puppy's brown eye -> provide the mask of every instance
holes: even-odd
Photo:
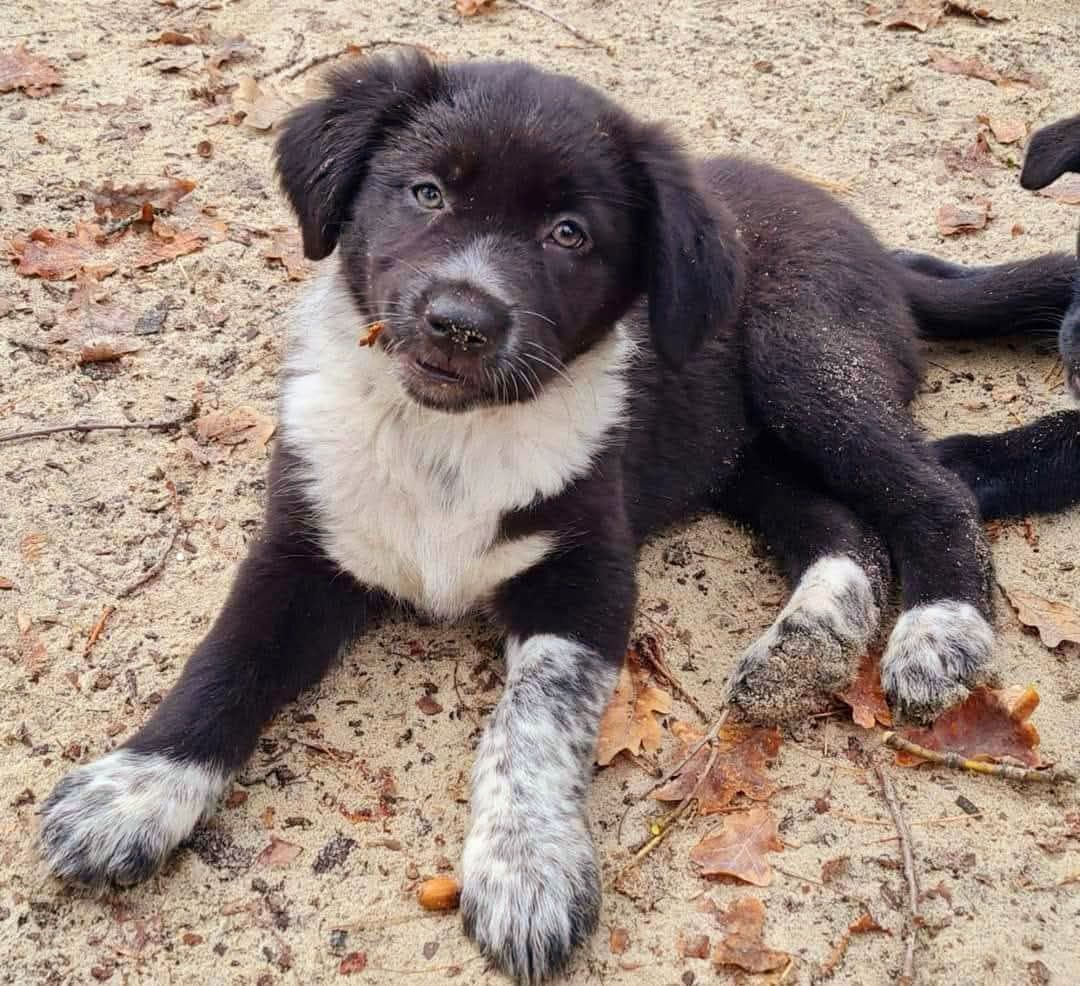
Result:
[[[444,205],[444,200],[443,195],[439,188],[433,183],[421,183],[413,186],[412,191],[418,203],[423,207],[427,209],[441,209]]]
[[[572,220],[564,219],[555,225],[550,235],[553,242],[566,249],[577,249],[584,245],[587,239],[585,232],[579,224]]]

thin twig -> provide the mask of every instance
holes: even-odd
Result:
[[[656,646],[646,646],[638,649],[666,684],[689,704],[704,722],[709,722],[709,716],[670,668],[655,638],[645,635],[641,639],[647,641],[652,641]],[[646,614],[643,615],[662,631],[666,632],[665,628]]]
[[[1043,769],[1019,767],[1007,764],[1001,764],[972,760],[954,752],[940,752],[928,749],[910,741],[892,731],[885,731],[882,735],[882,742],[889,748],[907,753],[937,764],[978,773],[1004,777],[1012,780],[1023,781],[1057,782],[1074,783],[1078,780],[1075,771],[1065,768],[1049,768]]]
[[[296,78],[313,68],[349,54],[360,55],[370,48],[393,46],[415,48],[419,49],[435,59],[441,57],[434,50],[422,44],[394,39],[369,40],[359,44],[352,43],[333,51],[309,57],[290,70],[281,75],[282,81],[288,81]]]
[[[68,432],[85,433],[102,430],[169,430],[179,427],[191,418],[194,409],[189,409],[182,416],[167,420],[135,422],[118,422],[114,423],[97,421],[79,422],[0,434],[0,443],[24,440]]]
[[[174,530],[167,547],[157,562],[131,583],[116,594],[118,599],[128,598],[160,574],[163,570],[183,528],[178,524]]]
[[[907,923],[905,951],[899,983],[903,986],[909,986],[913,983],[914,969],[914,953],[919,923],[919,894],[911,842],[910,832],[899,803],[892,782],[881,767],[876,767],[875,771],[899,837],[904,869],[908,887],[909,918]]]
[[[544,9],[526,0],[509,0],[512,4],[529,11],[554,23],[588,45],[605,51],[609,55],[613,54],[613,49],[611,45],[599,42],[583,33],[564,20]]]
[[[730,708],[725,708],[714,723],[698,743],[693,746],[682,761],[664,775],[646,794],[651,794],[678,776],[702,748],[714,742],[719,735],[730,714]]]
[[[117,607],[110,604],[105,606],[101,616],[90,631],[83,653],[83,658],[87,657],[104,630],[106,623]]]

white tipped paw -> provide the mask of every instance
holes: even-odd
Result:
[[[882,661],[882,683],[891,706],[900,717],[925,721],[933,720],[944,710],[966,698],[970,689],[976,685],[993,683],[994,677],[990,664],[994,641],[993,630],[983,616],[970,604],[947,600],[913,608],[903,613],[890,636]]]
[[[553,807],[549,815],[510,814],[497,824],[475,823],[465,845],[461,905],[465,932],[502,971],[521,983],[536,984],[564,968],[575,948],[588,939],[597,927],[601,898],[600,877],[594,849],[583,818],[573,810],[562,811]]]
[[[845,689],[855,677],[859,659],[877,632],[880,616],[869,577],[853,560],[843,557],[825,557],[807,569],[789,601],[772,626],[742,655],[730,679],[729,702],[748,718],[756,722],[779,723],[792,722],[829,706],[834,693]]]
[[[175,761],[165,756],[120,749],[73,771],[60,781],[41,807],[40,844],[45,861],[58,877],[101,889],[111,884],[123,886],[141,882],[158,870],[176,847],[214,807],[228,780],[222,772],[203,766]]]

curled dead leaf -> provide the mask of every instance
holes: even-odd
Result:
[[[962,205],[947,204],[940,207],[936,216],[937,227],[942,236],[947,236],[978,231],[986,227],[991,217],[992,202],[985,198],[975,198],[970,203]]]
[[[97,215],[116,220],[140,214],[148,204],[153,210],[171,212],[179,202],[197,187],[196,182],[178,178],[164,178],[153,182],[144,182],[114,186],[111,180],[107,180],[93,195],[94,209]]]
[[[597,740],[596,763],[602,766],[608,766],[619,752],[626,751],[633,755],[659,749],[662,736],[660,726],[654,716],[667,714],[671,711],[672,701],[670,694],[649,684],[647,676],[632,650],[624,660],[614,693],[602,717]]]
[[[891,713],[881,684],[880,665],[880,653],[870,652],[862,658],[856,679],[848,689],[838,694],[837,698],[851,708],[853,722],[869,730],[878,724],[888,727],[892,725]]]
[[[780,733],[776,728],[731,724],[723,727],[717,736],[715,748],[718,754],[708,775],[702,778],[711,758],[711,749],[707,746],[698,751],[674,779],[653,793],[653,799],[668,802],[680,802],[696,790],[699,814],[711,814],[725,809],[738,793],[756,801],[767,801],[777,789],[765,772],[767,762],[776,757],[781,745]],[[688,749],[699,741],[703,734],[685,723],[675,722],[670,730]]]
[[[1019,763],[1033,768],[1045,765],[1036,749],[1040,741],[1037,729],[1027,720],[1039,703],[1039,695],[1033,688],[1014,687],[998,690],[982,687],[974,689],[965,701],[947,710],[928,728],[902,730],[900,736],[931,751],[956,753],[968,759],[979,761]],[[898,765],[911,766],[924,762],[918,756],[899,750],[895,758]]]
[[[248,444],[260,448],[264,448],[276,430],[276,423],[270,418],[248,406],[238,406],[228,411],[207,413],[195,421],[195,435],[202,443],[213,442],[221,445],[232,446]]]
[[[272,868],[283,868],[291,864],[303,851],[303,847],[283,840],[275,836],[271,836],[270,843],[260,852],[255,861],[257,865],[268,866]]]
[[[304,256],[301,236],[298,230],[291,228],[279,228],[271,230],[271,242],[262,255],[265,259],[278,262],[285,270],[289,281],[302,280],[311,273],[311,265]]]
[[[1073,205],[1080,205],[1080,174],[1066,174],[1047,187],[1039,190],[1038,194],[1052,199],[1062,204]]]
[[[783,850],[783,844],[779,838],[774,817],[765,806],[755,806],[744,812],[726,815],[719,835],[705,837],[691,852],[690,859],[700,867],[701,876],[727,876],[758,886],[766,886],[771,883],[773,870],[764,854]]]
[[[35,98],[49,95],[53,89],[61,84],[61,77],[58,71],[47,59],[29,54],[24,43],[20,43],[13,49],[0,52],[0,92],[8,92],[18,88],[28,96]]]
[[[734,900],[725,911],[720,911],[714,903],[712,908],[717,924],[725,933],[723,938],[717,943],[712,958],[713,965],[718,969],[724,966],[734,966],[752,973],[776,971],[784,968],[792,961],[788,953],[768,948],[763,941],[765,909],[761,901],[751,897],[742,897]]]

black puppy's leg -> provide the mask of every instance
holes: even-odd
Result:
[[[599,721],[612,692],[628,640],[634,600],[633,556],[628,533],[619,549],[602,544],[578,547],[543,563],[502,587],[495,611],[508,630],[506,688],[481,740],[473,772],[471,825],[463,855],[462,911],[466,933],[508,974],[523,982],[534,983],[563,968],[573,951],[597,928],[601,896],[599,868],[588,827],[586,807]]]
[[[759,532],[776,555],[794,590],[786,605],[772,625],[743,653],[729,681],[729,701],[756,722],[791,722],[828,707],[835,693],[844,690],[856,676],[859,661],[878,633],[883,602],[890,578],[888,553],[880,537],[843,504],[818,489],[806,472],[779,463],[791,461],[791,454],[777,443],[764,441],[747,456],[736,482],[726,492],[721,504],[722,510]]]
[[[155,873],[200,820],[211,814],[231,777],[253,751],[261,727],[285,703],[322,676],[344,645],[383,604],[315,550],[302,532],[271,523],[265,539],[255,544],[241,568],[221,615],[188,662],[176,685],[141,730],[115,751],[64,776],[42,806],[40,839],[44,857],[56,875],[99,888],[137,883]]]

